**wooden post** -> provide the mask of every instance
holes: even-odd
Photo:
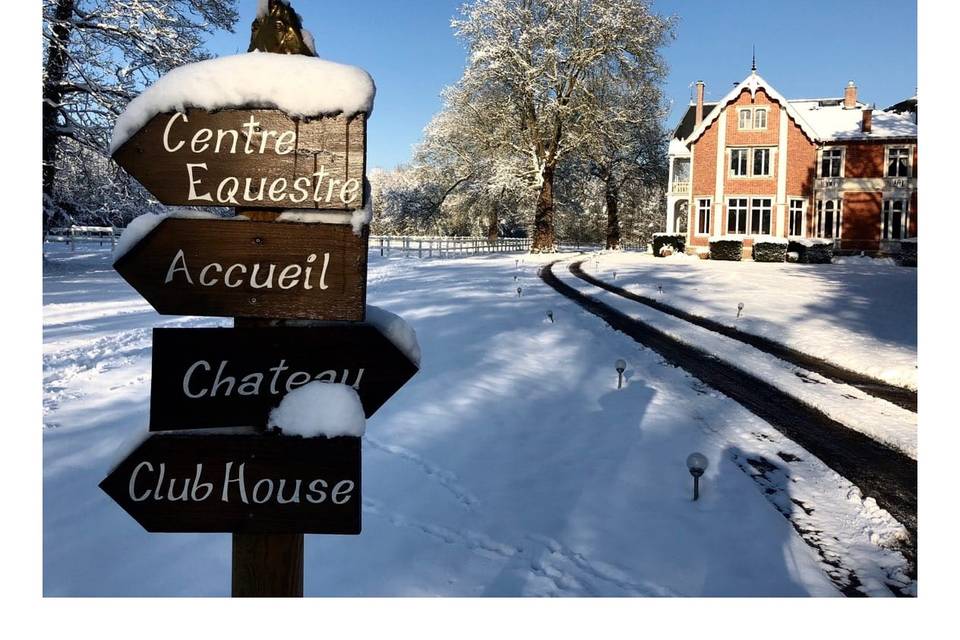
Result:
[[[304,577],[304,534],[246,534],[234,533],[232,543],[232,597],[302,597]]]
[[[304,534],[251,534],[233,533],[232,538],[232,597],[302,597],[304,577]],[[244,215],[254,221],[275,221],[281,210],[252,210],[236,208],[235,215]],[[234,327],[270,326],[273,321],[266,319],[234,318]]]

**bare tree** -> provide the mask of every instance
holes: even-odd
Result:
[[[483,137],[479,148],[489,152],[535,190],[532,252],[554,251],[555,178],[558,166],[567,155],[588,143],[589,131],[583,124],[595,120],[583,116],[590,103],[586,80],[604,70],[624,78],[648,73],[651,54],[655,55],[670,21],[651,12],[647,0],[475,0],[462,8],[460,17],[452,22],[456,32],[467,44],[469,51],[468,67],[458,84],[448,93],[448,100],[462,112],[474,112],[474,126],[466,131]]]
[[[236,0],[43,0],[43,30],[45,54],[43,73],[43,160],[44,231],[58,214],[67,213],[76,195],[58,184],[58,175],[67,164],[104,158],[115,119],[136,94],[163,74],[178,66],[209,57],[203,46],[204,38],[217,29],[232,30],[237,19]],[[107,190],[114,197],[121,197],[129,188],[124,184],[115,184]],[[97,171],[101,179],[113,179],[107,171]],[[76,167],[70,167],[74,176],[80,175]]]

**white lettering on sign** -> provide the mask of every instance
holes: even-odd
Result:
[[[353,480],[339,480],[332,482],[322,478],[302,479],[259,477],[248,470],[246,462],[229,461],[225,463],[222,480],[215,480],[204,476],[204,463],[196,463],[194,474],[179,478],[173,477],[165,478],[166,463],[155,464],[145,460],[135,466],[130,476],[128,495],[133,502],[156,501],[191,502],[203,502],[218,494],[220,502],[263,505],[268,503],[281,505],[305,503],[320,504],[328,501],[337,506],[348,504],[353,497],[356,486]],[[219,484],[219,491],[214,495],[215,482]]]
[[[198,360],[188,367],[182,379],[182,390],[185,396],[192,399],[207,397],[229,397],[235,394],[239,396],[256,396],[266,393],[274,396],[287,393],[314,380],[331,383],[338,382],[338,372],[334,370],[326,370],[315,374],[304,371],[291,371],[282,358],[277,366],[271,367],[265,372],[235,372],[229,371],[230,360],[223,360],[218,363],[214,374],[214,366],[206,360]],[[339,378],[339,384],[348,384],[358,391],[365,369],[360,367],[356,372],[353,382],[349,383],[352,373],[348,368],[341,371]],[[263,382],[269,378],[269,383],[264,390]]]
[[[215,287],[222,281],[213,274],[223,274],[222,284],[228,288],[238,288],[246,282],[251,289],[275,289],[289,290],[301,285],[306,291],[316,288],[310,283],[314,273],[313,265],[319,256],[313,253],[307,256],[303,264],[291,264],[280,267],[272,262],[265,266],[255,263],[249,267],[238,262],[227,266],[215,262],[206,264],[191,272],[183,249],[178,249],[170,262],[163,284],[180,283],[203,287]],[[330,260],[330,253],[326,251],[323,255],[322,266],[315,280],[318,289],[325,290],[329,288],[326,281]],[[192,274],[197,274],[196,280]]]
[[[245,202],[281,203],[288,200],[297,205],[311,198],[314,203],[330,204],[335,201],[343,205],[352,205],[361,197],[361,182],[358,178],[340,179],[332,177],[326,165],[320,163],[318,170],[307,176],[301,176],[291,181],[287,177],[259,178],[228,176],[213,185],[204,182],[204,173],[210,170],[207,163],[185,163],[189,200],[197,202],[215,202],[222,205],[240,205],[239,194]],[[268,153],[283,156],[296,153],[297,132],[291,129],[280,131],[262,128],[260,121],[253,115],[237,129],[219,129],[201,128],[188,135],[177,123],[189,124],[188,116],[179,112],[171,115],[164,128],[162,142],[163,150],[169,153],[187,151],[196,154],[263,155]]]

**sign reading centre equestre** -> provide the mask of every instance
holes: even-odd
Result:
[[[189,109],[185,112],[157,114],[114,153],[113,158],[165,205],[230,206],[243,208],[352,210],[364,207],[363,179],[365,171],[366,117],[363,113],[348,118],[343,116],[296,120],[278,110],[230,109],[213,112],[197,109]]]

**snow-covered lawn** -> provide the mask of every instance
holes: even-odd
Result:
[[[423,355],[421,372],[367,422],[363,448],[363,534],[355,537],[306,536],[305,592],[314,595],[837,595],[824,564],[742,468],[760,461],[798,460],[778,468],[785,477],[778,505],[788,512],[796,505],[814,506],[811,525],[823,531],[827,555],[837,554],[873,594],[890,594],[883,581],[902,579],[903,556],[885,548],[904,534],[900,526],[855,488],[762,421],[565,300],[539,281],[535,269],[549,259],[516,255],[450,260],[383,259],[371,252],[368,301],[401,315],[416,329]],[[96,487],[127,442],[147,430],[152,327],[226,326],[225,320],[158,316],[112,271],[108,251],[71,252],[50,246],[44,272],[44,594],[49,595],[229,595],[230,536],[218,534],[148,534]],[[691,502],[692,484],[683,460],[698,449],[710,459],[699,502]],[[624,389],[617,391],[613,362],[621,356],[629,362]]]
[[[812,265],[714,261],[679,255],[668,258],[656,258],[645,253],[603,253],[599,258],[599,275],[594,257],[584,263],[584,271],[612,281],[615,272],[617,286],[655,298],[685,311],[768,338],[858,372],[910,389],[917,389],[917,269],[896,266],[889,261],[864,258],[844,258],[844,264]],[[737,306],[744,303],[743,317],[737,319]]]

